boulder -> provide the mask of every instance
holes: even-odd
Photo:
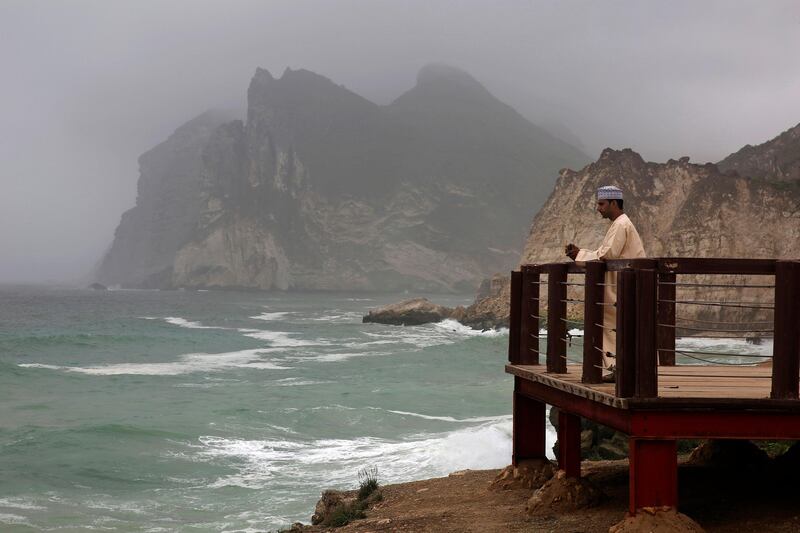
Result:
[[[627,517],[609,529],[609,533],[639,533],[643,532],[654,533],[703,533],[704,529],[689,517],[671,508],[645,508],[639,510],[636,515]]]
[[[545,483],[552,478],[555,472],[553,465],[549,460],[542,458],[522,461],[517,465],[510,465],[503,469],[498,475],[490,484],[490,490],[538,489]]]
[[[94,290],[107,290],[106,286],[100,283],[96,283],[89,284],[88,288]]]
[[[730,440],[717,439],[704,441],[692,451],[688,461],[689,464],[718,468],[742,468],[754,470],[766,467],[769,462],[768,454],[748,440]]]
[[[558,471],[554,477],[549,480],[537,490],[529,500],[526,507],[527,512],[532,515],[544,515],[569,512],[579,509],[596,506],[605,498],[605,494],[586,478],[570,478],[562,471]]]
[[[396,325],[417,325],[434,322],[438,322],[453,317],[454,309],[435,304],[424,298],[415,298],[372,309],[362,319],[362,323],[376,323]]]
[[[311,518],[312,524],[317,525],[321,524],[325,525],[328,523],[334,512],[343,507],[354,505],[357,501],[356,497],[342,491],[332,490],[327,490],[322,493],[320,500],[316,503],[315,511]]]

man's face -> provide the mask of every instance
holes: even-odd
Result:
[[[597,201],[597,210],[601,215],[602,217],[607,219],[611,218],[611,208],[610,201],[606,199],[602,199]]]

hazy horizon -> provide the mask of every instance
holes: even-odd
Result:
[[[6,1],[0,5],[0,51],[6,75],[0,93],[3,116],[0,149],[3,200],[0,241],[5,260],[0,265],[0,282],[82,281],[109,246],[122,213],[135,205],[139,155],[166,139],[180,125],[209,108],[245,109],[247,84],[258,66],[279,77],[286,67],[312,70],[379,104],[386,104],[413,86],[418,69],[429,63],[443,63],[463,69],[528,119],[570,142],[574,136],[592,160],[606,147],[635,149],[647,160],[660,161],[689,155],[694,162],[717,161],[747,144],[761,144],[800,122],[800,4],[786,1],[696,2],[402,2],[344,0],[327,2],[182,1],[137,3]]]

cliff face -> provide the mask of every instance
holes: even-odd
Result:
[[[757,146],[748,145],[718,163],[719,168],[724,171],[736,171],[740,176],[788,182],[800,182],[800,123],[767,142]]]
[[[512,266],[518,257],[528,215],[542,203],[559,168],[587,161],[577,149],[548,135],[497,100],[468,74],[448,67],[431,66],[421,70],[417,85],[388,106],[378,106],[312,72],[287,70],[279,80],[259,68],[249,87],[247,120],[224,123],[195,138],[193,157],[180,172],[192,178],[180,179],[169,164],[147,172],[143,163],[137,206],[123,216],[115,241],[98,274],[102,282],[129,286],[246,287],[267,289],[460,290],[474,288],[483,277]],[[158,234],[164,226],[151,224],[164,201],[165,188],[181,196],[181,206],[169,212],[177,236],[166,242]],[[153,150],[173,150],[174,138]]]
[[[534,219],[521,261],[525,263],[563,261],[563,245],[569,242],[588,248],[599,246],[609,223],[601,219],[595,209],[595,190],[601,185],[614,184],[625,190],[625,210],[638,229],[649,256],[738,257],[759,258],[800,257],[800,190],[793,193],[779,183],[740,177],[735,174],[722,174],[715,164],[693,165],[685,158],[660,164],[646,162],[636,153],[628,149],[620,151],[605,149],[598,161],[577,172],[568,170],[562,172],[551,196]]]
[[[195,221],[205,209],[205,202],[199,193],[202,186],[202,150],[211,137],[216,128],[232,118],[225,113],[212,111],[203,114],[180,127],[165,141],[139,157],[140,176],[136,206],[123,214],[112,245],[104,258],[98,273],[99,280],[107,284],[125,281],[126,285],[147,288],[160,287],[170,282],[175,251],[191,241],[194,235]]]

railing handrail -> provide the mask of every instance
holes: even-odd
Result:
[[[646,258],[607,260],[603,261],[608,271],[619,271],[629,268],[646,268],[652,261],[656,261],[656,268],[659,273],[681,274],[740,275],[774,275],[776,270],[775,264],[779,259],[711,258],[670,257],[651,257]],[[563,261],[559,262],[523,264],[521,268],[527,268],[540,273],[546,273],[547,269],[555,265],[562,265],[567,264],[567,271],[571,274],[578,274],[585,273],[585,262],[578,263],[571,261]]]
[[[773,323],[774,338],[771,398],[798,399],[800,380],[800,260],[720,258],[656,257],[575,263],[571,261],[522,265],[512,284],[512,314],[521,313],[516,318],[512,315],[509,360],[514,364],[539,364],[540,285],[547,284],[547,368],[550,373],[566,373],[566,327],[567,305],[584,301],[584,325],[582,382],[593,383],[601,382],[603,311],[609,305],[616,305],[617,396],[653,397],[658,395],[658,365],[675,365],[676,304],[687,303],[676,297],[676,289],[684,285],[675,281],[677,275],[704,275],[775,276],[774,285],[730,284],[732,290],[750,287],[774,290],[775,300]],[[608,279],[617,280],[617,302],[604,302],[603,285],[609,283]],[[584,285],[583,301],[566,295],[570,285]],[[584,283],[568,283],[569,274],[585,274]],[[687,284],[695,291],[703,290],[703,283]],[[609,279],[605,272],[625,273]],[[540,281],[541,274],[549,275],[546,281]],[[773,309],[764,305],[758,309]],[[734,302],[726,307],[737,307]]]

